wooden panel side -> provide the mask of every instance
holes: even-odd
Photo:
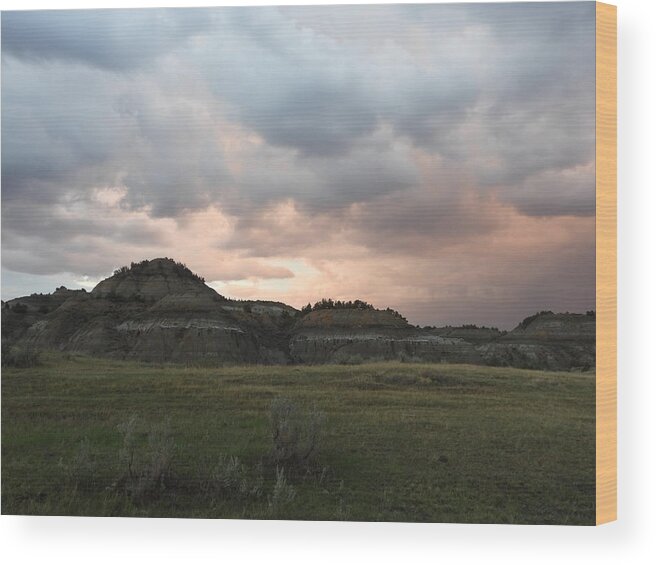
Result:
[[[616,327],[617,313],[616,301],[617,291],[616,191],[617,175],[617,61],[616,57],[617,31],[616,7],[596,2],[596,310],[596,333],[597,337],[596,356],[596,523],[600,524],[615,520],[617,516],[617,333]]]

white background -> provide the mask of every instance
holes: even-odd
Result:
[[[524,526],[225,521],[160,519],[54,518],[3,516],[0,520],[0,553],[7,563],[158,563],[202,562],[323,563],[416,563],[420,562],[513,564],[570,563],[656,563],[656,420],[653,406],[656,399],[655,270],[655,174],[656,34],[653,23],[656,12],[654,0],[617,0],[619,25],[619,389],[619,522],[596,528]],[[164,6],[239,4],[276,4],[269,1],[120,0],[116,2],[94,0],[16,1],[0,0],[1,9]],[[276,3],[309,4],[290,0]]]

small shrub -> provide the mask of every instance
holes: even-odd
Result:
[[[20,314],[24,314],[28,312],[28,306],[25,304],[18,302],[13,305],[11,309],[14,312]]]
[[[138,438],[138,418],[134,415],[117,427],[122,435],[122,445],[119,451],[119,461],[121,469],[121,475],[116,484],[123,487],[128,494],[137,501],[164,491],[171,476],[171,465],[175,449],[175,445],[168,422],[151,426],[147,434],[147,446],[139,445]]]
[[[424,362],[421,358],[415,355],[412,355],[406,352],[402,351],[398,353],[398,360],[402,363],[411,363],[418,364]]]
[[[262,490],[263,478],[261,468],[252,481],[249,477],[247,468],[238,457],[221,455],[217,463],[212,469],[207,479],[201,481],[201,489],[207,494],[224,498],[231,498],[260,497]]]
[[[353,354],[351,355],[343,355],[338,358],[337,362],[342,365],[361,365],[364,361],[363,357],[358,354]]]
[[[96,460],[92,457],[89,439],[85,437],[79,444],[77,451],[71,461],[67,465],[60,461],[60,465],[64,470],[67,480],[76,488],[88,488],[93,487],[96,481],[97,465]]]
[[[227,456],[221,456],[218,464],[213,473],[215,481],[225,490],[231,492],[245,492],[247,483],[245,466],[241,462],[239,458],[235,456],[225,457]]]
[[[346,500],[346,496],[343,479],[340,483],[339,488],[337,492],[338,498],[336,509],[334,515],[334,520],[348,520],[350,516],[350,505],[347,504]]]
[[[170,477],[171,471],[171,465],[175,449],[174,441],[168,421],[160,424],[152,426],[148,436],[148,447],[146,463],[145,474],[154,487],[164,489],[166,480]]]
[[[118,431],[122,436],[122,444],[119,450],[119,463],[120,467],[128,478],[133,478],[135,474],[136,440],[137,415],[132,415],[129,419],[117,426]]]
[[[268,500],[268,507],[270,515],[274,516],[278,515],[290,506],[296,496],[296,490],[292,485],[288,483],[284,472],[284,468],[280,467],[276,469],[276,481],[274,485],[272,493]]]
[[[323,413],[314,408],[306,411],[300,409],[294,402],[287,398],[279,397],[272,402],[270,409],[270,428],[273,445],[273,457],[276,463],[291,465],[308,465],[317,454],[323,432],[325,417]]]
[[[3,367],[28,368],[37,366],[41,364],[41,360],[39,351],[29,347],[11,346],[3,344],[2,349],[1,363]]]

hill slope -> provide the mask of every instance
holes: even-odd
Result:
[[[542,312],[526,319],[510,332],[471,326],[423,329],[411,325],[394,310],[378,310],[363,302],[345,303],[325,301],[301,312],[283,303],[260,301],[234,301],[221,296],[184,265],[167,258],[158,258],[119,269],[110,277],[100,282],[90,293],[59,288],[52,294],[37,294],[8,301],[2,308],[2,338],[4,348],[20,347],[84,353],[100,357],[156,362],[206,363],[320,364],[325,363],[355,363],[372,360],[395,360],[481,364],[555,370],[584,369],[595,367],[595,319],[593,314],[558,314]]]

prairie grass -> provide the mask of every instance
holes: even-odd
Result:
[[[592,524],[595,516],[595,381],[593,373],[560,373],[461,365],[394,363],[318,366],[254,366],[209,368],[143,364],[48,354],[37,367],[21,368],[5,367],[2,372],[2,513],[7,514],[84,515],[506,523]],[[311,465],[289,467],[273,454],[270,406],[279,397],[322,414],[322,438]],[[132,461],[141,461],[131,483],[124,477],[121,489],[115,486],[125,474],[128,449],[133,449]],[[127,441],[122,427],[136,414],[144,426]],[[140,479],[149,496],[140,496]]]

